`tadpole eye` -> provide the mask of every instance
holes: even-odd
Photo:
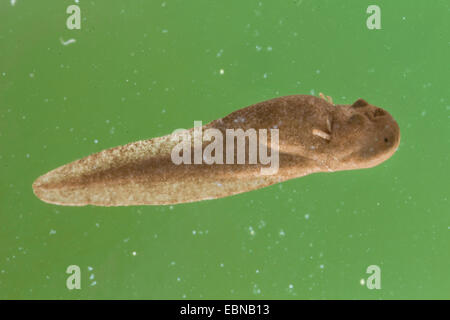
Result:
[[[388,142],[388,138],[384,138],[384,142],[388,143],[386,142]]]
[[[361,99],[356,100],[352,105],[353,108],[359,108],[364,107],[368,105],[369,105],[369,103],[363,99],[359,98]]]
[[[386,115],[386,112],[380,108],[376,108],[373,114],[374,117],[378,117]]]

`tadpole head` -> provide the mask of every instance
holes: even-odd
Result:
[[[338,106],[344,110],[340,112],[333,129],[335,137],[336,147],[337,149],[341,148],[340,157],[344,169],[367,168],[375,166],[386,160],[392,156],[398,148],[400,141],[400,130],[398,125],[394,118],[385,110],[370,104],[362,99],[358,99],[352,105]]]

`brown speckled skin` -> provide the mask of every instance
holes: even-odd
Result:
[[[205,125],[203,129],[216,128],[222,131],[225,138],[225,129],[262,129],[279,128],[279,171],[273,175],[261,175],[261,165],[215,164],[210,165],[206,164],[174,165],[170,156],[172,148],[177,144],[167,136],[136,142],[102,151],[58,168],[38,178],[33,185],[34,192],[39,199],[52,204],[79,206],[89,205],[108,206],[147,205],[165,205],[220,198],[268,186],[272,184],[318,172],[329,172],[373,167],[388,159],[396,150],[400,141],[400,134],[398,124],[387,112],[360,99],[352,105],[334,105],[317,97],[305,95],[294,95],[272,99],[238,110],[223,118]],[[331,135],[330,141],[312,134],[313,129],[318,129]]]

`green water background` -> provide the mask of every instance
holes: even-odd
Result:
[[[423,1],[315,1],[309,0],[281,1],[253,0],[79,1],[82,19],[81,31],[66,29],[66,8],[74,1],[17,1],[13,7],[8,0],[0,1],[0,298],[138,298],[161,299],[237,298],[336,299],[450,298],[449,177],[449,112],[450,2],[445,0]],[[61,207],[43,203],[35,197],[30,186],[36,178],[54,168],[103,149],[172,132],[176,128],[191,128],[194,120],[209,122],[247,105],[278,96],[294,94],[316,94],[323,92],[333,97],[337,104],[350,104],[360,97],[389,111],[400,124],[402,139],[398,153],[374,169],[312,175],[249,193],[223,199],[173,206],[104,208],[100,207]],[[369,265],[381,266],[382,288],[374,291],[360,284]],[[67,290],[65,269],[74,263],[82,268],[81,290]],[[380,5],[382,30],[368,30],[366,8],[372,4]],[[65,47],[59,40],[76,39]]]

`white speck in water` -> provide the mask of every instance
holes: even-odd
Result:
[[[90,284],[90,286],[94,286],[98,283],[95,281],[94,281]]]
[[[283,229],[282,228],[279,232],[280,237],[284,237],[285,235],[285,233]]]
[[[255,234],[255,232],[252,226],[251,225],[248,229],[251,236],[254,236]]]
[[[320,70],[316,70],[316,74],[320,74],[321,71]]]
[[[171,266],[175,266],[176,262],[174,261],[173,260],[170,264]]]
[[[97,144],[99,141],[96,139],[94,139],[94,143]]]
[[[289,289],[293,289],[294,288],[293,284],[289,284]]]
[[[224,264],[222,263],[220,263],[220,267],[223,268],[224,266]]]
[[[264,73],[263,76],[264,79],[267,79],[268,76],[267,73]]]
[[[136,256],[137,254],[136,250],[135,252],[134,250],[132,253],[133,256]]]
[[[196,230],[192,230],[192,234],[195,235],[196,235],[197,231],[196,233]]]
[[[310,215],[309,214],[305,214],[305,216],[304,216],[307,221],[310,217]]]
[[[51,235],[52,235],[56,234],[56,230],[52,229],[51,229],[49,233]]]
[[[262,50],[262,47],[257,45],[256,46],[256,51],[258,51],[258,52]]]
[[[224,73],[224,69],[220,69],[219,72],[222,76]]]
[[[94,274],[91,274],[89,278],[90,280],[94,280],[95,276]]]
[[[163,33],[168,33],[168,30],[167,29],[163,29],[162,32]]]
[[[267,49],[267,51],[272,51],[272,47],[270,46],[268,46]]]
[[[365,285],[365,281],[366,280],[362,279],[361,278],[360,283],[362,286]]]
[[[324,269],[324,265],[322,263],[319,267],[320,269]]]
[[[257,284],[255,284],[253,288],[253,292],[255,295],[259,295],[261,292],[261,290],[259,289]]]
[[[10,2],[11,6],[15,6],[16,2],[16,0],[10,0]]]
[[[30,158],[30,154],[26,154],[26,158]]]
[[[30,78],[34,78],[35,74],[34,73],[30,73],[29,76]]]

